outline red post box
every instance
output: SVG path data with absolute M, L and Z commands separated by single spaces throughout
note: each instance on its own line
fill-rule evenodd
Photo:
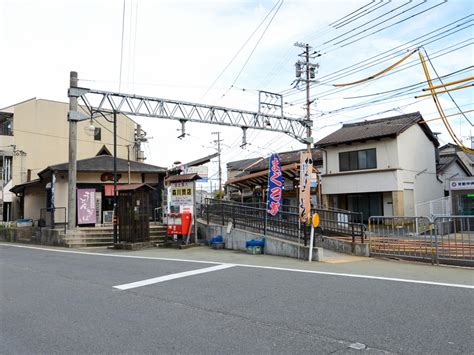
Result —
M 183 212 L 181 213 L 172 213 L 168 214 L 167 223 L 167 235 L 187 235 L 190 231 L 192 219 L 192 214 L 189 212 Z

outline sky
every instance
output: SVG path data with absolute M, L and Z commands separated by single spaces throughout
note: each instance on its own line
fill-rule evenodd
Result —
M 294 43 L 308 43 L 319 56 L 313 62 L 319 64 L 315 83 L 311 85 L 313 135 L 315 142 L 347 123 L 420 111 L 426 120 L 440 117 L 431 98 L 415 99 L 422 92 L 424 76 L 417 54 L 377 79 L 344 88 L 334 88 L 334 84 L 354 81 L 368 77 L 384 69 L 421 44 L 431 60 L 430 73 L 435 78 L 435 71 L 446 82 L 472 77 L 474 56 L 473 47 L 474 2 L 466 0 L 392 0 L 329 1 L 315 0 L 88 0 L 0 0 L 0 46 L 2 53 L 0 72 L 0 108 L 34 97 L 68 102 L 69 71 L 78 71 L 80 86 L 97 89 L 258 111 L 258 90 L 283 93 L 284 114 L 299 117 L 305 116 L 305 92 L 294 88 L 295 64 L 301 51 Z M 187 137 L 178 140 L 180 122 L 150 118 L 133 118 L 141 124 L 150 138 L 145 147 L 147 163 L 169 167 L 176 161 L 186 162 L 214 153 L 216 149 L 214 132 L 222 132 L 222 163 L 254 157 L 266 157 L 271 153 L 303 148 L 301 143 L 284 134 L 249 130 L 247 137 L 248 145 L 241 149 L 241 129 L 201 124 L 186 124 Z M 439 97 L 455 133 L 469 146 L 473 120 L 474 92 L 471 86 Z M 430 128 L 439 134 L 441 145 L 452 141 L 442 121 L 429 121 Z M 216 175 L 217 166 L 214 161 L 210 166 L 210 175 Z M 466 117 L 459 115 L 458 105 Z

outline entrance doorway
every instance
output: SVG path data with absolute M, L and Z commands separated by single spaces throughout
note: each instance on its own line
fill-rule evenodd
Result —
M 383 216 L 383 193 L 379 192 L 374 193 L 364 193 L 356 194 L 338 195 L 338 204 L 339 208 L 347 209 L 347 210 L 355 212 L 362 212 L 364 222 L 367 223 L 370 216 Z

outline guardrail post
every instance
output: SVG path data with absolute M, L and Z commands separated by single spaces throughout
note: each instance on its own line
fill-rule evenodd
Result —
M 365 236 L 364 225 L 362 224 L 360 224 L 361 236 L 361 243 L 364 243 Z
M 355 243 L 355 238 L 354 225 L 355 224 L 351 223 L 351 230 L 352 242 L 353 246 Z
M 208 202 L 206 205 L 206 210 L 207 224 L 209 225 L 210 220 L 209 219 L 209 215 L 210 205 Z
M 225 225 L 225 221 L 224 210 L 224 205 L 221 201 L 221 207 L 222 221 L 222 225 Z
M 303 223 L 304 241 L 304 246 L 307 246 L 307 224 L 305 223 Z
M 235 221 L 235 206 L 236 205 L 232 204 L 232 211 L 231 209 L 232 217 L 232 222 L 234 229 L 236 224 Z
M 267 231 L 267 212 L 268 211 L 264 210 L 264 235 L 266 235 Z

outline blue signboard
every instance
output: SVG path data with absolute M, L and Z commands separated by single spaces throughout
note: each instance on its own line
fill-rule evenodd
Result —
M 283 178 L 281 168 L 280 160 L 277 154 L 272 154 L 269 161 L 268 187 L 267 196 L 267 211 L 270 215 L 275 216 L 279 212 L 281 205 L 283 185 Z

